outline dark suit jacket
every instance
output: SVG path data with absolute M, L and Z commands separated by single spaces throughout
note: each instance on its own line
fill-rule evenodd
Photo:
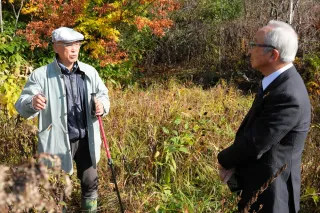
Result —
M 229 147 L 221 151 L 218 155 L 218 161 L 225 169 L 235 168 L 238 174 L 242 191 L 241 197 L 238 206 L 241 211 L 249 200 L 261 186 L 285 164 L 287 164 L 287 169 L 283 171 L 267 189 L 259 197 L 257 201 L 252 207 L 252 211 L 257 209 L 261 203 L 263 207 L 258 213 L 295 213 L 299 211 L 301 177 L 300 172 L 301 157 L 311 118 L 311 108 L 308 94 L 302 79 L 294 67 L 291 67 L 279 76 L 263 91 L 263 95 L 257 96 L 250 110 L 240 126 L 237 132 L 234 143 Z

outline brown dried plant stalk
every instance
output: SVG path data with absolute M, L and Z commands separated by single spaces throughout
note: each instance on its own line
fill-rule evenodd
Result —
M 25 212 L 31 209 L 38 211 L 46 210 L 46 212 L 61 212 L 63 197 L 69 197 L 71 193 L 71 181 L 68 175 L 62 173 L 60 168 L 61 164 L 59 157 L 46 154 L 41 154 L 38 158 L 38 162 L 32 160 L 27 164 L 12 168 L 0 165 L 0 212 L 14 212 L 16 213 Z M 49 170 L 43 163 L 44 161 L 53 165 Z

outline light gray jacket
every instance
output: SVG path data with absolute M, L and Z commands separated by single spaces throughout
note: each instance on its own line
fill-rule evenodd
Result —
M 18 100 L 15 105 L 16 110 L 25 118 L 30 119 L 39 115 L 38 125 L 39 130 L 38 135 L 38 153 L 44 153 L 42 152 L 58 155 L 61 160 L 63 170 L 71 174 L 73 173 L 73 167 L 67 125 L 67 105 L 65 85 L 60 67 L 58 65 L 56 59 L 55 61 L 32 72 Z M 86 89 L 85 98 L 85 105 L 88 129 L 88 139 L 91 158 L 94 167 L 95 169 L 100 158 L 100 150 L 101 140 L 98 119 L 94 116 L 91 115 L 91 104 L 90 106 L 91 93 L 96 93 L 97 100 L 100 100 L 104 108 L 104 115 L 109 112 L 110 104 L 108 94 L 108 90 L 100 78 L 96 69 L 89 65 L 78 61 L 79 69 L 85 73 L 85 85 Z M 43 110 L 37 111 L 33 109 L 31 104 L 33 96 L 38 94 L 41 93 L 45 95 L 47 99 L 46 108 Z

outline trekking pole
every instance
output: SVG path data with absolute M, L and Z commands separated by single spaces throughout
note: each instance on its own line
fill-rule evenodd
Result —
M 108 144 L 106 138 L 102 122 L 101 116 L 99 115 L 97 115 L 99 123 L 100 131 L 100 132 L 102 136 L 105 149 L 108 160 L 108 164 L 110 167 L 112 174 L 113 179 L 115 186 L 116 191 L 119 202 L 121 213 L 124 213 L 124 211 L 120 195 L 116 180 L 115 172 L 113 167 L 113 163 L 112 161 L 110 152 Z M 92 109 L 91 114 L 95 113 L 94 114 L 95 116 L 96 109 L 94 99 L 96 94 L 92 92 L 91 97 L 91 101 Z

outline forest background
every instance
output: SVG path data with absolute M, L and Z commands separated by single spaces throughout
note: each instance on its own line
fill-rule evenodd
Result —
M 70 177 L 60 172 L 58 165 L 55 170 L 49 170 L 39 164 L 37 159 L 44 158 L 58 164 L 58 160 L 51 156 L 36 156 L 36 120 L 26 121 L 17 115 L 14 105 L 30 73 L 36 68 L 51 62 L 54 56 L 50 39 L 52 30 L 61 26 L 73 27 L 86 36 L 81 48 L 80 60 L 94 66 L 109 88 L 111 103 L 111 113 L 103 120 L 117 175 L 117 181 L 125 209 L 130 212 L 235 212 L 237 198 L 219 181 L 216 163 L 217 152 L 232 142 L 239 124 L 250 107 L 261 75 L 250 67 L 247 53 L 249 44 L 257 29 L 273 19 L 285 21 L 293 25 L 299 36 L 299 49 L 294 63 L 306 83 L 312 104 L 312 124 L 303 155 L 301 209 L 302 213 L 319 212 L 320 180 L 320 105 L 320 56 L 320 0 L 314 0 L 108 0 L 0 0 L 0 171 L 0 212 L 36 212 L 60 210 L 64 205 L 70 213 L 79 211 L 80 195 L 79 183 L 75 175 Z M 119 212 L 119 207 L 107 161 L 103 155 L 99 169 L 99 212 Z

